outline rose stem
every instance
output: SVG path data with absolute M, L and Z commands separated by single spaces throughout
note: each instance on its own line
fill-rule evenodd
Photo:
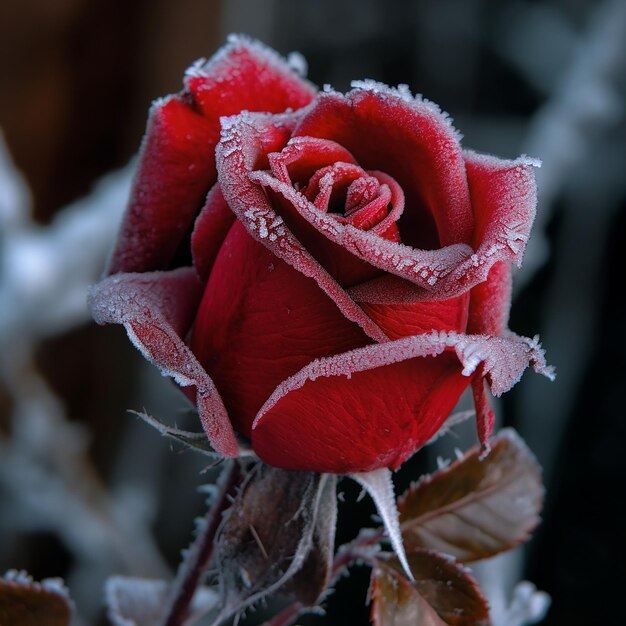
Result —
M 190 548 L 187 556 L 181 564 L 173 584 L 165 616 L 161 622 L 161 626 L 182 626 L 188 615 L 195 592 L 205 573 L 213 553 L 215 536 L 221 521 L 223 511 L 230 505 L 229 496 L 233 489 L 240 481 L 240 468 L 236 461 L 228 460 L 217 482 L 218 489 L 204 518 L 204 523 L 201 527 L 197 536 Z

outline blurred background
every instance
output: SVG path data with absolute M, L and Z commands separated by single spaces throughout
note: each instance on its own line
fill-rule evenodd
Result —
M 513 158 L 524 152 L 544 161 L 538 173 L 539 213 L 523 270 L 517 273 L 511 328 L 524 336 L 539 333 L 559 376 L 555 385 L 530 374 L 497 406 L 500 423 L 516 427 L 543 464 L 547 489 L 544 521 L 526 551 L 510 564 L 500 582 L 524 577 L 552 595 L 552 606 L 543 625 L 622 625 L 621 597 L 626 579 L 626 534 L 621 501 L 626 493 L 626 417 L 621 397 L 626 383 L 626 316 L 622 298 L 625 270 L 623 243 L 626 233 L 626 0 L 177 0 L 6 0 L 0 3 L 0 125 L 6 145 L 0 149 L 0 569 L 26 569 L 36 578 L 64 576 L 79 609 L 77 624 L 103 624 L 102 583 L 110 573 L 152 577 L 169 577 L 204 505 L 197 486 L 208 480 L 201 456 L 173 451 L 168 443 L 126 411 L 143 408 L 170 423 L 195 428 L 177 391 L 141 360 L 119 327 L 95 328 L 84 304 L 86 286 L 98 279 L 120 218 L 148 108 L 153 98 L 180 90 L 183 71 L 195 59 L 213 54 L 230 32 L 245 32 L 286 54 L 296 49 L 308 60 L 310 80 L 346 91 L 352 79 L 371 78 L 390 84 L 406 83 L 451 114 L 467 148 Z M 328 601 L 328 623 L 368 624 L 366 569 L 357 568 Z M 340 539 L 349 540 L 373 513 L 369 502 L 355 503 L 359 490 L 343 480 L 345 496 Z M 399 488 L 433 468 L 442 449 L 420 452 L 397 476 Z M 463 428 L 451 445 L 465 447 L 474 440 Z M 311 617 L 301 622 L 321 625 L 323 618 Z

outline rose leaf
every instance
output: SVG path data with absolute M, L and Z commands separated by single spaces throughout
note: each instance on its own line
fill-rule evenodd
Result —
M 0 578 L 0 624 L 15 626 L 68 626 L 73 612 L 73 606 L 66 589 L 60 579 L 46 579 L 41 582 L 36 582 L 24 572 L 18 572 L 11 570 Z
M 481 460 L 481 449 L 475 446 L 457 461 L 414 484 L 399 500 L 398 506 L 403 537 L 406 546 L 431 549 L 451 555 L 463 562 L 470 562 L 486 558 L 510 549 L 528 539 L 530 532 L 538 525 L 544 490 L 541 479 L 541 470 L 534 456 L 514 430 L 504 428 L 492 442 L 490 453 Z
M 480 592 L 477 583 L 465 568 L 452 559 L 430 551 L 415 548 L 406 553 L 415 581 L 408 581 L 397 557 L 380 555 L 372 573 L 371 590 L 372 608 L 371 615 L 374 626 L 486 626 L 490 625 L 488 604 Z

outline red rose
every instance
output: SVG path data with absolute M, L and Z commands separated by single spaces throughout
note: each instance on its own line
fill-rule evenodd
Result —
M 234 456 L 239 450 L 233 429 L 250 439 L 255 452 L 267 463 L 281 468 L 345 473 L 397 467 L 436 433 L 467 386 L 473 385 L 480 439 L 486 444 L 493 418 L 485 397 L 484 378 L 496 395 L 511 388 L 528 364 L 550 376 L 537 341 L 518 337 L 506 330 L 510 297 L 510 265 L 521 261 L 535 212 L 536 194 L 531 160 L 506 161 L 463 151 L 449 119 L 435 105 L 408 92 L 369 82 L 357 83 L 349 94 L 317 92 L 273 52 L 244 39 L 234 39 L 210 61 L 194 65 L 186 75 L 185 90 L 153 105 L 130 202 L 109 268 L 110 276 L 95 287 L 90 297 L 94 318 L 101 323 L 123 323 L 136 346 L 167 375 L 191 392 L 207 435 L 219 453 Z

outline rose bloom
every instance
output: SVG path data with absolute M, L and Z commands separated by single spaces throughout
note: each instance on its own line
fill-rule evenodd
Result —
M 532 159 L 510 161 L 463 151 L 450 119 L 431 102 L 411 95 L 405 86 L 393 89 L 371 81 L 355 82 L 350 93 L 319 92 L 275 52 L 238 36 L 208 61 L 198 62 L 187 71 L 183 92 L 153 103 L 127 210 L 106 278 L 91 291 L 90 303 L 96 322 L 124 324 L 130 337 L 145 357 L 175 379 L 195 404 L 208 439 L 221 455 L 236 456 L 245 437 L 261 460 L 279 468 L 348 474 L 398 466 L 438 432 L 464 390 L 471 385 L 477 410 L 478 435 L 486 447 L 494 420 L 486 398 L 485 381 L 496 395 L 511 388 L 528 365 L 551 377 L 537 340 L 521 338 L 508 331 L 511 265 L 520 263 L 535 214 L 536 194 Z

